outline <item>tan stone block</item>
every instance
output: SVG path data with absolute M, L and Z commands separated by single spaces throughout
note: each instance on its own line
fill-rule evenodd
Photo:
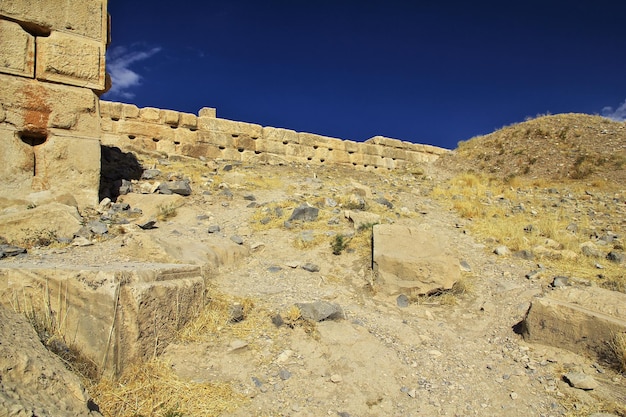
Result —
M 214 145 L 224 149 L 228 148 L 233 150 L 235 146 L 235 138 L 230 134 L 217 131 L 210 131 L 200 130 L 197 132 L 198 142 L 201 143 L 205 143 Z
M 187 129 L 178 128 L 174 130 L 174 140 L 182 144 L 195 144 L 198 139 L 198 135 L 197 131 L 191 131 Z
M 37 53 L 36 62 L 36 70 L 35 74 L 37 79 L 56 82 L 103 91 L 105 87 L 105 44 L 78 36 L 58 32 L 54 32 L 48 37 L 37 37 L 36 42 Z
M 16 23 L 5 20 L 0 20 L 0 72 L 32 78 L 34 77 L 35 71 L 35 38 L 26 32 Z
M 350 156 L 347 151 L 343 150 L 337 150 L 333 149 L 329 156 L 329 161 L 334 163 L 341 164 L 349 164 L 350 162 Z
M 359 152 L 363 154 L 370 155 L 378 155 L 380 151 L 378 146 L 365 143 L 360 143 L 359 146 Z
M 201 117 L 216 118 L 216 108 L 204 107 L 201 109 L 200 110 L 198 115 Z
M 313 147 L 315 150 L 319 147 L 328 147 L 328 142 L 330 138 L 324 136 L 308 133 L 299 133 L 298 135 L 300 140 L 299 142 L 301 145 Z
M 349 141 L 344 141 L 344 146 L 346 151 L 350 154 L 356 153 L 359 152 L 359 148 L 360 144 L 359 142 Z
M 180 115 L 178 112 L 170 110 L 161 110 L 160 113 L 160 122 L 169 125 L 174 126 L 178 126 L 180 117 Z
M 150 107 L 145 107 L 147 108 L 141 108 L 139 112 L 139 117 L 142 121 L 151 122 L 155 122 L 159 120 L 160 114 L 160 113 L 159 109 Z
M 100 113 L 102 118 L 106 117 L 115 120 L 119 120 L 122 116 L 123 104 L 118 102 L 112 102 L 100 100 Z
M 140 113 L 140 112 L 139 108 L 135 105 L 129 104 L 122 104 L 123 107 L 122 112 L 122 118 L 127 119 L 138 118 Z
M 327 143 L 328 149 L 331 150 L 345 150 L 345 143 L 346 141 L 340 139 L 332 138 L 328 138 Z
M 223 119 L 200 116 L 198 119 L 198 129 L 203 131 L 224 133 L 225 134 L 229 134 L 233 137 L 244 135 L 246 135 L 252 138 L 260 138 L 262 135 L 262 126 L 254 124 Z
M 108 36 L 107 0 L 74 0 L 70 1 L 30 0 L 1 0 L 0 5 L 0 14 L 25 23 L 29 30 L 37 36 L 48 34 L 52 31 L 59 31 L 82 36 L 106 44 Z
M 236 149 L 231 148 L 227 148 L 222 150 L 222 158 L 226 160 L 235 161 L 241 161 L 242 159 L 242 153 L 241 153 Z
M 269 141 L 273 141 L 285 143 L 299 143 L 299 135 L 296 131 L 288 129 L 277 128 L 271 127 L 264 127 L 262 131 L 264 138 Z
M 0 102 L 6 111 L 6 122 L 19 131 L 38 132 L 44 135 L 50 128 L 68 129 L 79 132 L 81 136 L 100 138 L 100 118 L 97 111 L 97 96 L 89 89 L 73 87 L 50 83 L 44 83 L 30 79 L 0 74 Z
M 197 116 L 193 114 L 185 113 L 180 113 L 180 116 L 179 127 L 184 128 L 186 128 L 192 130 L 197 130 Z

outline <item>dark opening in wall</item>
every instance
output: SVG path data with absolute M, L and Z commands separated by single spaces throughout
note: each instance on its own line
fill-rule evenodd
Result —
M 307 160 L 310 161 L 312 160 L 312 157 L 307 157 Z
M 325 162 L 325 159 L 320 159 L 320 162 L 323 163 Z
M 220 146 L 218 147 L 220 150 L 224 150 L 225 148 L 225 146 Z
M 289 144 L 288 143 L 288 141 L 284 140 L 282 143 L 285 145 Z
M 239 150 L 237 151 L 241 153 L 244 152 L 244 148 L 240 147 L 236 150 Z
M 21 141 L 30 146 L 34 148 L 35 147 L 43 144 L 47 141 L 48 132 L 44 130 L 28 130 L 26 131 L 19 131 L 18 135 Z M 37 153 L 33 150 L 32 154 L 33 156 L 33 176 L 37 176 Z
M 314 145 L 313 148 L 314 149 L 318 149 L 319 146 L 318 145 Z
M 136 138 L 136 136 L 134 135 L 130 135 L 129 133 L 128 137 L 131 141 L 132 140 Z
M 252 136 L 251 138 L 252 140 L 256 140 L 259 138 L 255 136 Z
M 157 141 L 158 143 L 160 139 L 156 138 L 152 138 L 152 141 L 156 143 Z
M 239 137 L 239 134 L 231 134 L 232 137 L 235 138 Z
M 260 151 L 256 150 L 253 152 L 257 155 L 263 153 Z
M 180 145 L 181 142 L 179 141 L 174 141 L 175 146 L 176 145 Z
M 173 129 L 177 129 L 178 127 L 178 125 L 170 125 L 170 128 Z
M 111 120 L 114 121 L 118 121 L 120 120 L 119 117 L 113 117 L 112 115 Z
M 189 127 L 189 130 L 192 131 L 197 131 L 197 127 Z

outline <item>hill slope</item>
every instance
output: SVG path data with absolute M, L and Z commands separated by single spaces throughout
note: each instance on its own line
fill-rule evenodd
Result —
M 532 179 L 540 178 L 558 181 L 568 179 L 603 179 L 618 183 L 626 182 L 626 123 L 612 121 L 603 117 L 580 114 L 560 114 L 542 117 L 505 127 L 485 136 L 480 136 L 460 143 L 458 148 L 450 155 L 440 159 L 439 164 L 457 171 L 472 171 L 488 173 L 505 179 L 519 176 Z

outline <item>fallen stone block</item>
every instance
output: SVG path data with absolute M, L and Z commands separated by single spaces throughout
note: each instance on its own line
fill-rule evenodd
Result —
M 119 375 L 126 365 L 158 355 L 177 334 L 178 330 L 203 308 L 205 286 L 200 267 L 191 265 L 136 263 L 112 264 L 95 266 L 50 264 L 37 265 L 25 262 L 0 268 L 0 302 L 19 311 L 42 311 L 56 329 L 64 335 L 65 343 L 76 348 L 107 375 Z
M 452 254 L 440 237 L 427 230 L 398 225 L 375 225 L 373 229 L 373 268 L 377 273 L 381 281 L 383 291 L 392 295 L 403 293 L 419 295 L 429 294 L 438 291 L 451 289 L 460 278 L 460 272 L 459 261 Z
M 599 357 L 604 357 L 608 355 L 609 343 L 617 333 L 626 332 L 626 294 L 595 287 L 578 288 L 574 287 L 566 287 L 551 291 L 544 296 L 533 301 L 522 324 L 522 333 L 526 341 L 563 348 L 579 354 L 593 354 Z

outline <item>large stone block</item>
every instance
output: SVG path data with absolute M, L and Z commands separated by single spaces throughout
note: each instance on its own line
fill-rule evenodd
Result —
M 291 143 L 299 144 L 299 135 L 296 131 L 288 129 L 277 128 L 271 127 L 264 127 L 262 131 L 264 140 L 275 142 L 280 142 L 284 144 Z
M 100 134 L 100 120 L 97 104 L 97 96 L 89 89 L 40 82 L 24 78 L 0 74 L 0 102 L 6 111 L 5 126 L 23 132 L 33 132 L 43 135 L 50 129 L 59 129 L 75 131 L 86 137 L 99 138 Z
M 626 294 L 595 287 L 575 288 L 567 288 L 557 289 L 546 294 L 542 297 L 534 299 L 523 322 L 523 334 L 526 341 L 564 348 L 580 354 L 592 354 L 597 357 L 607 357 L 608 345 L 616 334 L 626 332 Z
M 0 5 L 0 15 L 7 16 L 20 22 L 38 36 L 49 34 L 53 30 L 83 36 L 99 42 L 103 44 L 107 44 L 108 34 L 107 0 L 61 0 L 57 1 L 47 0 L 1 0 Z
M 35 38 L 31 35 L 23 30 L 17 23 L 0 19 L 0 72 L 32 78 L 34 77 L 35 57 Z
M 373 266 L 381 282 L 381 287 L 384 292 L 391 294 L 403 293 L 421 295 L 451 288 L 460 278 L 460 269 L 458 259 L 453 256 L 451 251 L 439 236 L 423 228 L 417 228 L 398 225 L 375 225 L 373 229 Z
M 252 138 L 258 138 L 262 137 L 262 126 L 255 124 L 203 116 L 199 116 L 198 119 L 198 130 L 226 134 L 230 135 L 234 137 L 246 135 Z
M 134 264 L 90 266 L 72 265 L 56 265 L 38 266 L 25 264 L 11 267 L 0 267 L 0 302 L 21 310 L 48 311 L 66 337 L 68 343 L 73 345 L 95 364 L 109 374 L 117 375 L 129 364 L 159 354 L 175 336 L 177 331 L 204 307 L 204 281 L 199 266 L 166 264 Z
M 105 90 L 105 44 L 79 36 L 54 31 L 50 36 L 36 38 L 37 49 L 36 70 L 35 74 L 37 79 L 61 83 L 98 90 Z

